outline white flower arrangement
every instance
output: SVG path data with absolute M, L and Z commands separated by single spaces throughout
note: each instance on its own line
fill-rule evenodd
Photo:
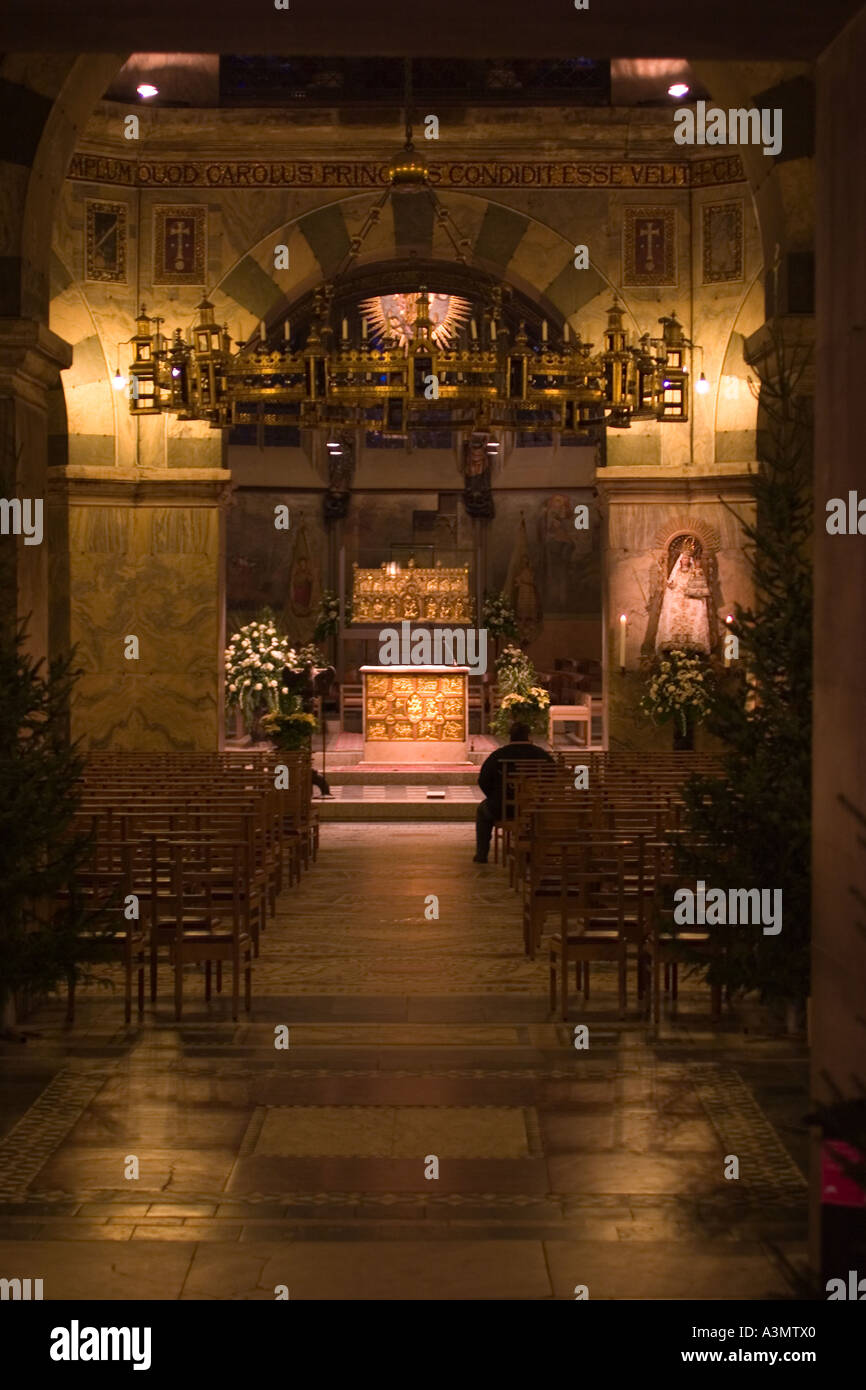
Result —
M 496 638 L 517 636 L 518 630 L 517 619 L 512 605 L 504 593 L 497 595 L 489 595 L 485 597 L 482 613 L 482 626 L 487 629 L 491 636 Z
M 690 721 L 701 722 L 711 710 L 713 701 L 705 658 L 692 651 L 670 650 L 654 669 L 640 703 L 641 708 L 656 724 L 676 719 L 684 735 Z
M 233 635 L 225 652 L 226 682 L 226 704 L 229 709 L 240 708 L 248 725 L 264 710 L 278 710 L 286 703 L 287 688 L 280 689 L 280 682 L 275 674 L 283 669 L 298 670 L 303 668 L 295 651 L 284 636 L 280 634 L 273 620 L 269 618 L 245 625 Z

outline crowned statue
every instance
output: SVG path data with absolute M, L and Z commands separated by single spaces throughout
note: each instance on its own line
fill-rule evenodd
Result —
M 673 650 L 690 650 L 709 654 L 711 649 L 708 603 L 710 592 L 700 558 L 695 553 L 695 540 L 689 536 L 678 555 L 665 584 L 658 623 L 655 647 L 657 652 Z

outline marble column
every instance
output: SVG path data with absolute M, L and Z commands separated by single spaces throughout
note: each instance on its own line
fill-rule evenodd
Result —
M 213 751 L 221 746 L 224 725 L 223 700 L 225 505 L 231 475 L 223 468 L 99 469 L 81 466 L 52 470 L 51 486 L 55 513 L 66 518 L 66 547 L 62 559 L 69 598 L 68 641 L 75 646 L 81 672 L 72 708 L 72 733 L 92 749 Z
M 833 498 L 866 497 L 862 417 L 866 354 L 866 278 L 864 274 L 863 229 L 866 224 L 866 119 L 862 92 L 866 49 L 866 11 L 861 10 L 818 62 L 817 221 L 817 316 L 815 468 L 815 580 L 814 611 L 812 996 L 811 1001 L 812 1091 L 815 1101 L 831 1101 L 833 1082 L 846 1098 L 856 1098 L 866 1083 L 866 943 L 862 928 L 862 896 L 866 889 L 866 850 L 862 847 L 866 766 L 866 534 L 829 535 L 826 530 L 827 504 Z M 821 1204 L 821 1151 L 817 1135 L 812 1166 L 811 1258 L 822 1283 L 855 1268 L 864 1277 L 864 1210 Z
M 8 630 L 16 620 L 27 620 L 28 646 L 36 657 L 47 655 L 49 644 L 49 525 L 47 500 L 47 393 L 57 382 L 58 372 L 71 363 L 71 349 L 63 340 L 36 321 L 8 318 L 0 320 L 0 496 L 8 501 L 29 501 L 31 521 L 42 516 L 41 533 L 32 525 L 30 538 L 22 534 L 0 535 L 0 589 L 5 597 L 0 620 Z

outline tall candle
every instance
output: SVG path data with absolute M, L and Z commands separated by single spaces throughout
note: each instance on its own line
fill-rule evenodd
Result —
M 727 637 L 725 643 L 724 665 L 726 669 L 730 667 L 731 660 L 728 649 Z M 725 622 L 729 629 L 733 619 L 729 614 L 725 620 Z
M 366 342 L 368 335 L 368 325 L 367 320 L 365 315 L 362 319 L 362 339 Z
M 344 341 L 348 340 L 348 321 L 345 317 L 342 320 L 342 338 Z
M 289 343 L 291 334 L 290 325 L 290 320 L 287 318 L 284 322 L 284 339 L 286 343 Z
M 261 319 L 259 327 L 260 335 L 263 344 L 267 338 L 265 321 Z
M 473 341 L 477 341 L 477 325 L 476 321 L 472 318 L 470 325 L 471 337 Z
M 626 664 L 626 649 L 627 627 L 627 615 L 623 613 L 620 618 L 619 666 L 624 669 Z
M 548 338 L 548 324 L 546 319 L 542 321 L 542 341 L 547 344 Z
M 567 320 L 564 325 L 564 340 L 567 344 L 570 340 L 570 328 Z
M 491 341 L 496 342 L 497 328 L 495 319 L 490 321 L 490 333 Z

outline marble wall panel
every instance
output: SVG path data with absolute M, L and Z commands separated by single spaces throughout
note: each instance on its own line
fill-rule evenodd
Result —
M 218 704 L 220 684 L 220 522 L 217 507 L 99 506 L 75 504 L 70 508 L 70 640 L 77 645 L 78 661 L 84 673 L 77 686 L 73 707 L 73 730 L 89 747 L 215 749 L 218 741 Z M 127 635 L 138 637 L 140 657 L 133 661 L 124 655 Z

